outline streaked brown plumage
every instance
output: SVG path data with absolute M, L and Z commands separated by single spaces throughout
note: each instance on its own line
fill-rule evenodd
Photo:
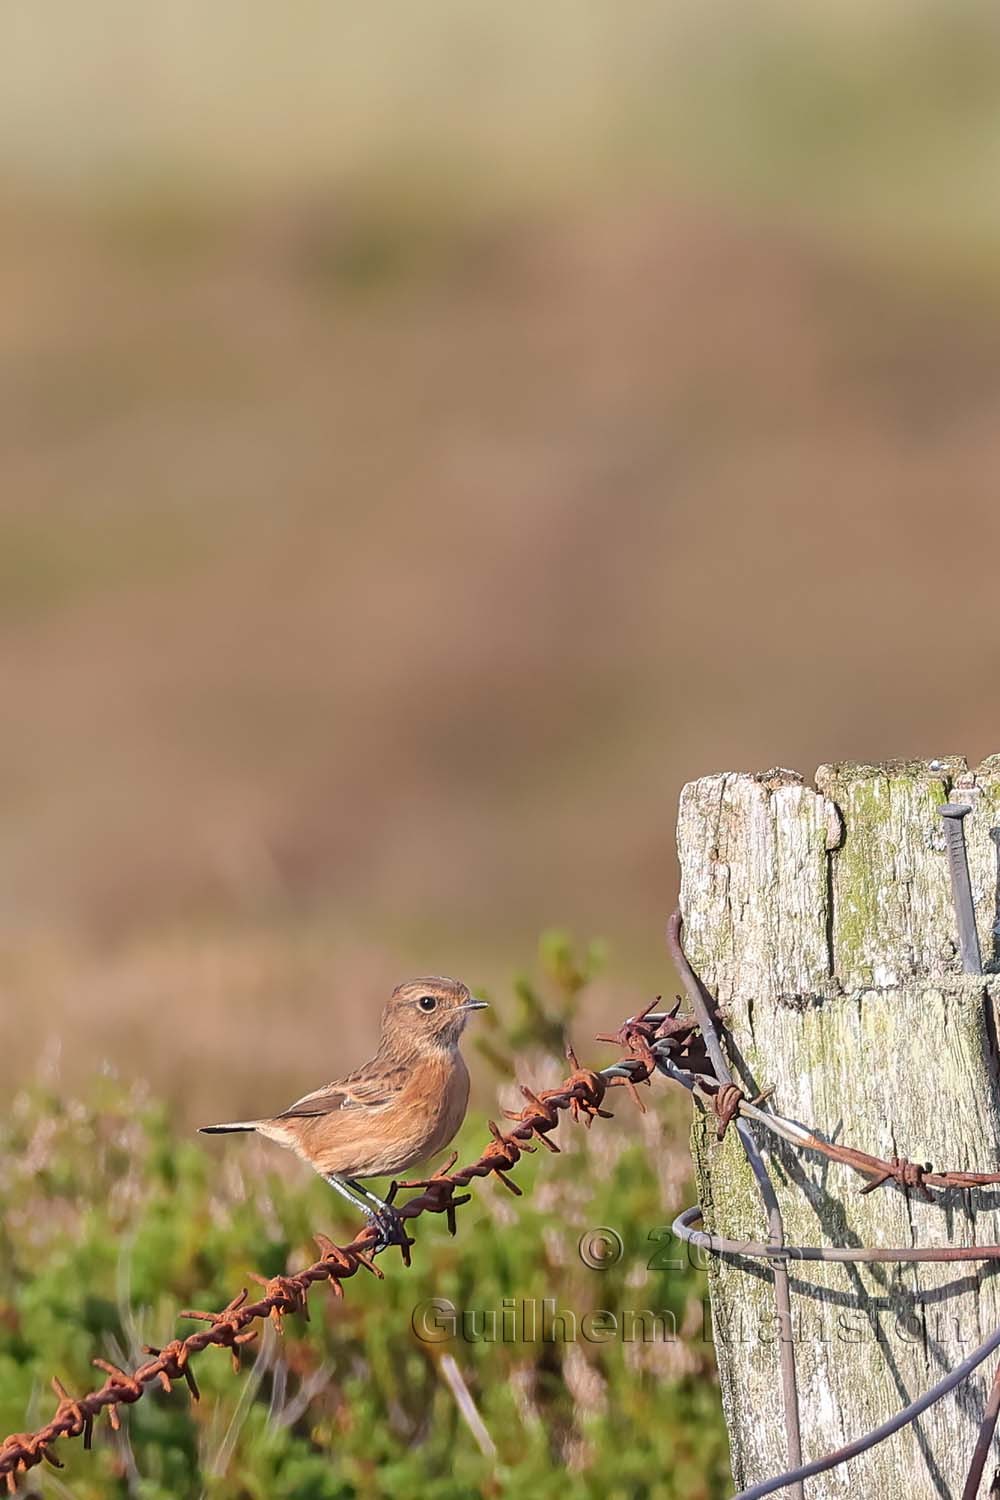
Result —
M 442 977 L 411 980 L 394 990 L 383 1012 L 378 1050 L 372 1060 L 341 1079 L 307 1094 L 277 1116 L 203 1127 L 205 1133 L 254 1131 L 290 1149 L 382 1224 L 392 1220 L 381 1200 L 357 1184 L 359 1178 L 399 1175 L 448 1146 L 463 1121 L 468 1101 L 469 1076 L 458 1045 L 470 1012 L 486 1004 L 473 998 L 464 983 Z

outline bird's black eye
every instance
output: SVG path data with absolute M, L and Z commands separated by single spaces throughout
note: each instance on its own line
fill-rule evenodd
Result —
M 425 995 L 419 998 L 418 1004 L 421 1010 L 427 1013 L 431 1012 L 436 1008 L 437 1002 L 435 997 L 429 995 Z

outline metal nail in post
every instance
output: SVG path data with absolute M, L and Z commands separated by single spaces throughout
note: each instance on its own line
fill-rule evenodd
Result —
M 963 970 L 967 973 L 982 974 L 982 961 L 972 893 L 963 821 L 972 809 L 968 804 L 946 803 L 937 809 L 944 820 L 945 834 Z

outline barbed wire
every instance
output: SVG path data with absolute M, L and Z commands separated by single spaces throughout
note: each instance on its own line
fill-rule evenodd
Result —
M 559 1086 L 538 1092 L 521 1085 L 525 1107 L 502 1112 L 514 1125 L 505 1131 L 489 1120 L 490 1142 L 476 1160 L 456 1170 L 457 1152 L 429 1178 L 394 1182 L 387 1196 L 391 1204 L 402 1189 L 415 1192 L 395 1210 L 403 1224 L 426 1213 L 445 1215 L 449 1231 L 456 1233 L 456 1210 L 472 1196 L 460 1191 L 477 1179 L 494 1176 L 516 1197 L 522 1190 L 508 1175 L 525 1153 L 534 1153 L 539 1143 L 553 1153 L 561 1149 L 550 1137 L 564 1111 L 589 1128 L 595 1118 L 611 1118 L 602 1106 L 609 1088 L 623 1087 L 642 1111 L 646 1108 L 637 1089 L 658 1074 L 682 1085 L 716 1117 L 719 1140 L 734 1125 L 756 1181 L 768 1223 L 767 1241 L 736 1241 L 698 1229 L 702 1209 L 689 1207 L 674 1220 L 677 1236 L 711 1254 L 765 1261 L 770 1266 L 779 1328 L 791 1328 L 789 1263 L 799 1260 L 854 1262 L 990 1261 L 1000 1259 L 1000 1245 L 914 1248 L 787 1245 L 778 1197 L 749 1122 L 762 1126 L 801 1151 L 813 1151 L 869 1177 L 863 1193 L 889 1184 L 933 1198 L 931 1187 L 969 1189 L 1000 1182 L 1000 1173 L 943 1171 L 899 1157 L 884 1159 L 852 1147 L 832 1143 L 803 1126 L 762 1107 L 768 1094 L 750 1098 L 733 1079 L 721 1042 L 715 1004 L 683 953 L 681 913 L 675 912 L 668 923 L 667 941 L 694 1014 L 655 1010 L 660 998 L 613 1033 L 597 1035 L 625 1049 L 619 1061 L 597 1071 L 582 1067 L 572 1047 L 566 1049 L 573 1071 Z M 314 1235 L 321 1257 L 300 1272 L 267 1278 L 250 1274 L 265 1292 L 254 1302 L 245 1287 L 220 1311 L 186 1310 L 179 1315 L 209 1326 L 159 1347 L 144 1346 L 151 1359 L 130 1372 L 97 1357 L 91 1362 L 108 1376 L 101 1387 L 76 1398 L 54 1377 L 57 1409 L 49 1422 L 32 1433 L 13 1433 L 0 1443 L 0 1474 L 13 1494 L 19 1477 L 43 1461 L 62 1467 L 52 1448 L 59 1439 L 81 1437 L 89 1449 L 95 1421 L 106 1410 L 112 1428 L 120 1427 L 120 1407 L 133 1404 L 156 1385 L 167 1391 L 182 1378 L 194 1399 L 200 1398 L 191 1358 L 212 1346 L 228 1348 L 237 1371 L 242 1348 L 258 1336 L 254 1324 L 269 1317 L 279 1329 L 286 1314 L 300 1313 L 308 1319 L 308 1294 L 315 1284 L 326 1281 L 335 1297 L 343 1297 L 343 1282 L 363 1270 L 382 1279 L 375 1257 L 392 1247 L 375 1224 L 367 1224 L 348 1245 L 338 1246 L 322 1234 Z M 756 1500 L 785 1487 L 802 1498 L 804 1480 L 845 1463 L 892 1436 L 957 1387 L 1000 1346 L 1000 1328 L 949 1374 L 885 1423 L 833 1453 L 803 1465 L 794 1343 L 789 1336 L 778 1340 L 789 1470 L 740 1492 L 733 1500 Z M 975 1500 L 1000 1412 L 1000 1367 L 984 1411 L 961 1500 Z M 414 1241 L 405 1231 L 394 1243 L 408 1266 Z
M 183 1378 L 194 1400 L 200 1395 L 191 1360 L 211 1345 L 230 1349 L 235 1370 L 239 1370 L 241 1350 L 258 1335 L 253 1323 L 269 1318 L 280 1328 L 287 1313 L 301 1313 L 308 1319 L 308 1293 L 316 1283 L 326 1282 L 335 1296 L 343 1297 L 343 1282 L 363 1270 L 382 1279 L 375 1257 L 390 1247 L 374 1224 L 366 1225 L 348 1245 L 338 1246 L 321 1233 L 313 1236 L 321 1252 L 320 1258 L 297 1274 L 250 1278 L 264 1287 L 264 1295 L 252 1302 L 245 1287 L 220 1311 L 185 1310 L 179 1317 L 202 1321 L 210 1326 L 159 1347 L 144 1346 L 151 1359 L 130 1372 L 97 1357 L 91 1362 L 108 1376 L 101 1387 L 76 1398 L 55 1378 L 51 1384 L 59 1403 L 51 1420 L 35 1432 L 10 1434 L 0 1445 L 0 1469 L 9 1493 L 15 1493 L 19 1477 L 43 1461 L 63 1468 L 52 1447 L 59 1439 L 83 1437 L 84 1448 L 90 1448 L 95 1420 L 106 1410 L 112 1429 L 120 1428 L 120 1407 L 133 1404 L 155 1385 L 169 1392 L 174 1382 Z M 516 1123 L 506 1132 L 489 1120 L 490 1142 L 476 1160 L 454 1171 L 457 1152 L 428 1179 L 392 1183 L 390 1203 L 401 1189 L 419 1190 L 396 1209 L 404 1224 L 426 1213 L 445 1215 L 450 1233 L 456 1233 L 455 1211 L 472 1196 L 458 1192 L 476 1179 L 494 1176 L 512 1193 L 520 1197 L 521 1189 L 508 1175 L 524 1153 L 534 1153 L 539 1142 L 552 1153 L 561 1150 L 549 1137 L 565 1111 L 588 1128 L 594 1119 L 612 1117 L 601 1105 L 609 1088 L 622 1086 L 638 1101 L 630 1058 L 599 1071 L 582 1068 L 571 1046 L 566 1053 L 574 1071 L 557 1087 L 536 1092 L 520 1088 L 528 1103 L 519 1111 L 504 1110 L 504 1115 Z M 398 1247 L 407 1266 L 414 1241 L 404 1232 Z

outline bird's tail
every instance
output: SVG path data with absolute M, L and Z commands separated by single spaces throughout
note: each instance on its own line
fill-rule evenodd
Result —
M 211 1125 L 199 1128 L 200 1133 L 221 1133 L 252 1132 L 256 1130 L 259 1122 L 230 1122 Z

